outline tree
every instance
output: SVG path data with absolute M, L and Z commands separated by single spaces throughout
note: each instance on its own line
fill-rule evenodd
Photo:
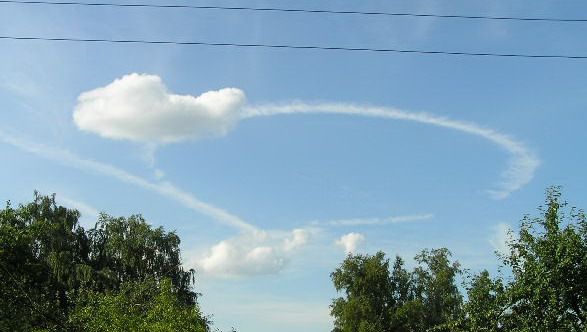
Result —
M 191 290 L 194 280 L 194 270 L 185 271 L 182 266 L 179 247 L 180 239 L 174 232 L 165 232 L 162 227 L 153 228 L 139 215 L 135 215 L 128 218 L 115 218 L 105 214 L 101 214 L 95 227 L 88 231 L 89 243 L 89 260 L 94 272 L 91 287 L 99 291 L 118 290 L 123 282 L 143 281 L 150 277 L 160 282 L 163 278 L 169 278 L 178 291 L 177 294 L 185 304 L 196 304 L 197 294 Z
M 509 252 L 501 255 L 504 267 L 511 269 L 511 276 L 504 283 L 501 278 L 491 279 L 487 270 L 474 277 L 468 288 L 468 301 L 465 305 L 466 314 L 460 325 L 460 331 L 587 331 L 587 223 L 584 212 L 574 208 L 568 209 L 566 203 L 561 200 L 560 188 L 555 187 L 547 189 L 545 206 L 539 208 L 540 216 L 535 218 L 524 216 L 517 237 L 512 237 L 508 245 Z
M 390 316 L 389 311 L 394 305 L 391 280 L 389 274 L 389 262 L 382 251 L 372 256 L 366 255 L 349 255 L 340 266 L 330 275 L 337 291 L 344 291 L 346 297 L 340 297 L 334 300 L 331 306 L 331 313 L 335 318 L 335 332 L 378 332 L 389 331 L 390 323 Z
M 374 255 L 349 255 L 331 275 L 336 291 L 344 291 L 345 297 L 340 297 L 334 300 L 331 306 L 331 314 L 335 317 L 334 331 L 407 331 L 424 331 L 434 328 L 438 328 L 461 316 L 462 298 L 456 286 L 456 277 L 460 272 L 459 263 L 450 261 L 450 251 L 444 249 L 425 250 L 415 257 L 418 265 L 411 273 L 404 269 L 402 259 L 397 256 L 391 274 L 388 260 L 383 252 L 379 252 Z
M 459 263 L 450 261 L 451 254 L 449 250 L 445 248 L 431 250 L 424 250 L 418 255 L 415 258 L 419 265 L 415 268 L 413 273 L 415 298 L 423 303 L 423 309 L 424 329 L 429 329 L 457 319 L 461 314 L 462 297 L 456 284 L 456 278 L 461 272 Z
M 411 291 L 412 285 L 411 275 L 404 267 L 405 262 L 400 256 L 396 256 L 391 275 L 391 279 L 393 292 L 393 297 L 394 301 L 397 306 L 401 306 L 407 303 L 412 300 L 414 296 Z
M 87 238 L 84 230 L 77 225 L 79 212 L 56 206 L 54 197 L 41 196 L 36 193 L 34 201 L 15 209 L 8 203 L 6 208 L 0 211 L 0 291 L 0 326 L 4 326 L 11 330 L 29 330 L 34 328 L 63 329 L 70 306 L 69 297 L 86 279 L 90 268 L 87 259 Z
M 547 190 L 546 205 L 540 208 L 541 216 L 537 218 L 523 217 L 518 238 L 511 241 L 509 254 L 504 257 L 504 264 L 512 269 L 513 279 L 507 288 L 509 299 L 507 310 L 511 313 L 507 319 L 512 331 L 585 331 L 587 327 L 587 224 L 584 211 L 566 208 L 566 203 L 561 200 L 560 189 L 555 187 Z
M 190 307 L 198 313 L 197 295 L 193 290 L 195 279 L 193 270 L 186 271 L 182 266 L 179 247 L 180 239 L 174 232 L 167 232 L 161 227 L 153 228 L 139 215 L 126 218 L 114 218 L 102 213 L 95 227 L 87 231 L 78 224 L 79 212 L 56 205 L 55 196 L 43 196 L 36 193 L 33 202 L 13 208 L 9 202 L 5 209 L 0 211 L 0 331 L 28 331 L 38 329 L 49 331 L 77 330 L 70 323 L 69 315 L 76 310 L 80 294 L 108 295 L 107 299 L 114 298 L 125 288 L 136 283 L 151 282 L 165 292 L 168 282 L 172 290 L 158 295 L 173 294 L 180 305 Z M 160 299 L 154 295 L 143 299 Z
M 467 292 L 468 301 L 464 306 L 465 315 L 458 324 L 460 331 L 481 331 L 494 332 L 505 331 L 504 317 L 506 317 L 506 304 L 507 298 L 502 280 L 490 278 L 489 271 L 485 270 L 480 273 L 472 277 Z
M 70 319 L 79 330 L 90 332 L 108 331 L 113 332 L 145 332 L 149 331 L 160 332 L 209 332 L 209 321 L 204 318 L 197 305 L 187 305 L 180 301 L 176 290 L 173 286 L 170 279 L 166 278 L 158 282 L 153 279 L 147 279 L 141 282 L 126 282 L 121 285 L 120 291 L 103 293 L 92 291 L 84 291 L 77 301 L 77 305 Z
M 423 318 L 425 309 L 422 300 L 416 298 L 414 279 L 413 273 L 408 271 L 404 268 L 404 261 L 401 257 L 397 256 L 396 257 L 391 274 L 391 278 L 394 291 L 394 298 L 396 307 L 391 309 L 391 322 L 390 331 L 403 332 L 424 330 L 425 323 Z
M 459 263 L 450 261 L 451 254 L 449 250 L 445 248 L 440 249 L 424 250 L 416 256 L 415 260 L 418 264 L 409 275 L 409 282 L 407 272 L 400 267 L 401 259 L 397 258 L 393 273 L 395 279 L 403 281 L 399 284 L 408 285 L 403 287 L 404 301 L 397 301 L 398 305 L 392 312 L 392 331 L 440 331 L 451 330 L 451 323 L 462 315 L 462 297 L 456 285 L 456 278 L 461 272 Z
M 451 261 L 451 254 L 447 249 L 425 250 L 415 257 L 417 265 L 410 273 L 403 266 L 403 260 L 397 256 L 390 275 L 388 261 L 381 251 L 375 255 L 349 255 L 338 269 L 331 275 L 337 291 L 344 291 L 346 296 L 334 300 L 331 307 L 335 322 L 335 331 L 400 331 L 404 332 L 421 331 L 524 331 L 587 331 L 587 219 L 583 211 L 568 207 L 561 197 L 559 188 L 554 187 L 547 190 L 545 206 L 540 208 L 540 216 L 536 218 L 525 216 L 522 220 L 518 235 L 510 240 L 508 253 L 500 255 L 504 267 L 511 269 L 511 276 L 492 278 L 486 270 L 472 277 L 466 287 L 468 301 L 463 304 L 462 296 L 456 285 L 456 278 L 461 272 L 459 264 Z

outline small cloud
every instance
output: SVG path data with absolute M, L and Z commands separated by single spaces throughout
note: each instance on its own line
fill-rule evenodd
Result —
M 515 235 L 512 230 L 511 226 L 505 223 L 500 223 L 493 227 L 493 234 L 489 237 L 489 242 L 493 247 L 499 254 L 505 254 L 509 253 L 509 244 L 515 239 Z
M 365 238 L 363 234 L 352 232 L 343 236 L 335 242 L 338 245 L 344 248 L 346 253 L 354 253 L 360 243 L 364 242 Z
M 304 229 L 296 229 L 292 231 L 292 235 L 291 238 L 286 238 L 283 242 L 283 249 L 288 252 L 300 247 L 304 245 L 308 242 L 310 235 L 309 231 Z
M 284 269 L 294 252 L 308 242 L 310 235 L 310 231 L 305 229 L 296 229 L 285 234 L 272 233 L 263 231 L 250 232 L 234 238 L 222 241 L 212 247 L 200 258 L 191 263 L 204 273 L 210 275 L 229 278 L 271 274 L 277 273 Z
M 239 111 L 245 100 L 245 94 L 241 89 L 229 88 L 206 92 L 198 96 L 173 94 L 169 92 L 159 76 L 133 73 L 122 77 L 105 86 L 80 94 L 73 115 L 74 122 L 79 129 L 97 134 L 103 137 L 113 139 L 122 139 L 145 143 L 162 144 L 209 137 L 222 136 L 235 126 L 239 118 Z

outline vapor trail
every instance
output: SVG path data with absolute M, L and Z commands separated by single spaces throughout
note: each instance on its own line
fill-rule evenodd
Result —
M 534 175 L 535 171 L 541 162 L 523 143 L 493 129 L 483 127 L 475 123 L 455 120 L 426 113 L 414 113 L 387 107 L 376 107 L 337 103 L 328 103 L 310 104 L 298 102 L 287 104 L 268 104 L 245 107 L 242 114 L 242 119 L 285 114 L 339 114 L 416 122 L 450 129 L 481 137 L 497 145 L 507 151 L 511 156 L 508 167 L 502 174 L 502 180 L 496 188 L 487 191 L 494 199 L 503 199 L 530 182 Z
M 256 228 L 250 224 L 222 209 L 200 200 L 189 193 L 180 189 L 168 182 L 163 182 L 155 183 L 114 166 L 88 159 L 85 159 L 69 151 L 52 147 L 42 144 L 32 142 L 0 130 L 0 140 L 22 150 L 47 159 L 61 163 L 63 165 L 86 171 L 99 173 L 118 180 L 122 182 L 132 184 L 159 194 L 175 201 L 190 209 L 212 218 L 222 223 L 238 228 L 243 231 L 256 231 Z

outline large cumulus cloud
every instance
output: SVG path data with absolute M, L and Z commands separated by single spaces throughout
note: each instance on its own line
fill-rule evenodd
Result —
M 159 76 L 133 73 L 122 77 L 105 86 L 82 93 L 79 97 L 73 116 L 74 121 L 79 129 L 97 134 L 103 137 L 114 139 L 125 139 L 140 142 L 161 144 L 225 135 L 239 120 L 239 111 L 245 100 L 245 92 L 235 88 L 226 88 L 215 91 L 208 91 L 198 96 L 173 94 L 169 92 Z

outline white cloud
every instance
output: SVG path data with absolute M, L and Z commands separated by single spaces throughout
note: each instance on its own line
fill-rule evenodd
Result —
M 215 245 L 199 258 L 188 260 L 187 265 L 192 265 L 205 274 L 210 275 L 229 278 L 279 273 L 287 264 L 295 251 L 307 243 L 311 231 L 304 229 L 296 229 L 286 234 L 281 233 L 260 231 L 245 233 L 237 237 L 222 241 Z
M 431 219 L 435 216 L 432 214 L 420 214 L 416 215 L 395 216 L 384 218 L 363 218 L 341 219 L 326 221 L 322 222 L 318 221 L 313 223 L 318 225 L 341 226 L 356 226 L 379 225 L 384 225 L 402 223 L 406 223 L 427 220 Z
M 365 238 L 363 234 L 352 232 L 345 235 L 344 235 L 335 242 L 338 245 L 344 248 L 346 253 L 352 253 L 356 252 L 357 248 L 360 243 L 364 242 Z
M 79 129 L 97 134 L 105 138 L 130 140 L 139 142 L 158 143 L 169 143 L 192 139 L 221 136 L 227 133 L 239 119 L 239 111 L 245 100 L 244 92 L 235 88 L 227 88 L 215 91 L 209 91 L 197 96 L 171 94 L 158 76 L 133 73 L 122 77 L 103 87 L 82 93 L 78 98 L 78 102 L 73 114 L 74 121 Z
M 308 242 L 310 236 L 310 232 L 305 229 L 293 229 L 291 238 L 285 238 L 283 242 L 283 249 L 286 251 L 291 251 L 296 249 L 304 245 Z
M 515 239 L 515 235 L 512 230 L 511 226 L 505 223 L 499 223 L 494 227 L 493 231 L 494 233 L 489 237 L 489 242 L 497 252 L 501 254 L 505 254 L 509 253 L 509 248 L 508 244 L 514 239 Z
M 222 209 L 202 201 L 191 194 L 178 188 L 174 185 L 168 182 L 152 182 L 117 167 L 89 159 L 85 159 L 68 151 L 29 141 L 17 136 L 0 131 L 0 140 L 6 143 L 14 146 L 22 150 L 47 159 L 52 160 L 66 166 L 100 174 L 116 179 L 125 183 L 131 184 L 156 193 L 178 202 L 188 208 L 195 211 L 208 216 L 219 222 L 235 227 L 243 231 L 256 231 L 256 228 L 250 224 Z
M 483 127 L 474 123 L 454 120 L 426 113 L 413 113 L 393 108 L 364 106 L 348 104 L 328 103 L 318 104 L 292 103 L 280 105 L 263 105 L 246 107 L 243 111 L 243 119 L 264 116 L 271 116 L 283 114 L 313 114 L 317 113 L 328 114 L 340 114 L 417 122 L 459 131 L 484 138 L 506 150 L 511 156 L 509 166 L 502 174 L 502 180 L 496 188 L 487 191 L 494 199 L 503 199 L 507 197 L 513 192 L 518 190 L 531 181 L 540 161 L 523 143 L 493 129 Z

